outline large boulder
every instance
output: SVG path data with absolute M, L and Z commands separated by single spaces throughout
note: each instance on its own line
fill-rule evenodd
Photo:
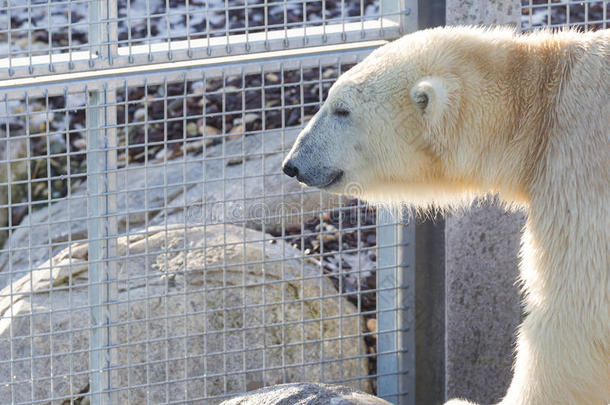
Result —
M 303 214 L 311 216 L 316 210 L 339 207 L 339 197 L 317 190 L 304 188 L 296 181 L 285 176 L 281 169 L 281 164 L 286 152 L 294 142 L 298 134 L 297 129 L 288 129 L 283 131 L 275 130 L 263 132 L 226 141 L 224 145 L 217 145 L 207 149 L 204 163 L 198 155 L 186 167 L 178 162 L 173 162 L 180 171 L 184 170 L 189 187 L 182 193 L 181 178 L 168 189 L 179 189 L 160 212 L 152 219 L 151 224 L 177 223 L 200 224 L 236 223 L 267 232 L 280 234 L 283 226 L 301 226 Z
M 235 398 L 222 402 L 222 405 L 391 405 L 391 403 L 377 397 L 350 388 L 337 385 L 305 383 L 295 383 L 267 387 L 235 397 Z
M 116 378 L 120 403 L 162 402 L 166 401 L 166 391 L 173 402 L 196 398 L 211 398 L 283 382 L 337 380 L 347 379 L 355 387 L 371 393 L 371 382 L 367 379 L 368 363 L 364 343 L 360 335 L 364 326 L 355 306 L 339 295 L 330 281 L 313 266 L 296 258 L 299 252 L 281 241 L 269 244 L 269 237 L 260 232 L 228 225 L 187 228 L 183 225 L 175 228 L 159 227 L 118 239 L 117 276 L 115 343 Z M 0 363 L 12 365 L 0 368 L 0 397 L 25 402 L 63 396 L 87 391 L 89 361 L 88 246 L 85 242 L 74 244 L 0 292 Z
M 119 233 L 132 232 L 151 225 L 186 224 L 190 226 L 210 224 L 233 223 L 279 235 L 283 226 L 300 225 L 303 217 L 322 208 L 338 207 L 338 197 L 312 190 L 303 190 L 299 183 L 281 174 L 281 163 L 285 150 L 296 140 L 297 130 L 286 130 L 284 134 L 276 130 L 227 140 L 224 144 L 208 147 L 204 155 L 191 148 L 192 153 L 178 159 L 150 161 L 148 165 L 131 164 L 117 173 L 117 213 Z M 12 251 L 0 254 L 0 288 L 4 287 L 66 248 L 73 242 L 87 239 L 87 201 L 86 184 L 72 188 L 70 197 L 33 212 L 22 220 L 23 226 L 16 228 L 5 245 Z

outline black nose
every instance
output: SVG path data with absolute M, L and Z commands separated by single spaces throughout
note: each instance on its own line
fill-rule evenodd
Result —
M 286 162 L 283 166 L 282 168 L 284 173 L 290 177 L 293 177 L 297 176 L 299 172 L 297 168 L 291 163 L 290 162 Z

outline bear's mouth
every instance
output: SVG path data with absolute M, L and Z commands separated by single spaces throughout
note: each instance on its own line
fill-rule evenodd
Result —
M 339 182 L 340 182 L 344 175 L 344 171 L 342 170 L 336 170 L 332 175 L 329 181 L 323 184 L 314 186 L 315 187 L 322 189 L 328 188 L 334 185 Z
M 295 168 L 289 170 L 291 177 L 295 177 L 298 181 L 307 186 L 321 189 L 325 189 L 330 187 L 341 181 L 344 175 L 344 171 L 339 169 L 327 167 L 320 167 L 315 170 L 311 170 L 302 172 Z M 294 174 L 296 171 L 296 177 Z

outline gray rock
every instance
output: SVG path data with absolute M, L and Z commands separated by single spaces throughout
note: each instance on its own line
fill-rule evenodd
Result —
M 191 226 L 228 223 L 238 224 L 272 233 L 280 233 L 282 226 L 300 225 L 303 218 L 302 212 L 314 212 L 322 207 L 329 208 L 338 206 L 340 198 L 311 189 L 304 190 L 298 182 L 283 175 L 280 168 L 284 153 L 297 137 L 297 130 L 284 131 L 271 131 L 231 140 L 207 149 L 205 158 L 201 155 L 188 155 L 181 159 L 151 162 L 146 166 L 134 165 L 124 168 L 117 175 L 117 213 L 119 233 L 133 232 L 151 225 L 184 224 Z M 12 251 L 0 254 L 0 288 L 4 287 L 66 248 L 73 242 L 87 239 L 87 205 L 86 184 L 73 188 L 70 198 L 49 205 L 26 216 L 19 227 L 13 231 L 6 245 Z M 248 158 L 242 160 L 246 150 Z
M 20 225 L 14 228 L 4 247 L 6 250 L 0 254 L 0 289 L 20 278 L 49 259 L 53 255 L 67 248 L 73 242 L 87 238 L 87 202 L 85 190 L 81 188 L 73 193 L 69 200 L 63 200 L 32 212 L 23 219 Z
M 345 387 L 337 385 L 305 383 L 296 383 L 294 384 L 286 384 L 267 387 L 225 401 L 220 405 L 391 405 L 391 403 L 377 397 Z
M 167 401 L 166 395 L 176 403 L 191 398 L 216 397 L 282 382 L 352 379 L 353 386 L 371 393 L 371 382 L 366 378 L 369 359 L 358 357 L 367 352 L 361 334 L 364 326 L 355 306 L 338 295 L 331 282 L 314 266 L 297 259 L 298 251 L 280 241 L 274 244 L 266 243 L 266 234 L 229 225 L 199 227 L 187 229 L 183 226 L 174 228 L 154 228 L 118 240 L 116 312 L 117 320 L 114 355 L 117 360 L 116 384 L 123 389 L 118 393 L 120 404 L 130 400 L 135 403 Z M 84 391 L 88 381 L 89 314 L 88 301 L 88 244 L 75 243 L 32 272 L 0 291 L 0 363 L 11 365 L 0 369 L 0 398 L 11 398 L 11 387 L 15 402 L 58 397 Z

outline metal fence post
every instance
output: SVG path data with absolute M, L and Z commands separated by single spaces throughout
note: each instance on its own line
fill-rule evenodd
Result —
M 381 0 L 380 7 L 384 14 L 388 14 L 388 17 L 382 17 L 400 25 L 400 33 L 404 35 L 409 32 L 413 32 L 417 29 L 418 19 L 418 0 Z
M 118 11 L 117 0 L 97 0 L 89 2 L 89 18 L 88 41 L 90 48 L 90 56 L 89 63 L 93 67 L 95 60 L 106 61 L 111 65 L 114 58 L 118 53 L 118 38 L 117 21 Z
M 88 99 L 87 116 L 87 165 L 89 264 L 89 300 L 91 321 L 90 328 L 90 382 L 91 404 L 115 404 L 115 392 L 111 391 L 114 378 L 111 369 L 116 362 L 116 349 L 110 348 L 115 340 L 116 327 L 111 326 L 117 321 L 116 300 L 117 296 L 116 277 L 116 263 L 115 258 L 117 253 L 116 238 L 117 232 L 116 209 L 116 171 L 116 132 L 114 128 L 115 115 L 114 98 L 114 91 L 104 90 L 91 92 Z
M 116 340 L 117 308 L 116 261 L 117 249 L 116 240 L 117 234 L 116 205 L 116 170 L 117 166 L 116 111 L 116 90 L 105 85 L 100 89 L 88 92 L 86 113 L 87 143 L 87 164 L 89 267 L 90 340 L 89 366 L 90 372 L 89 390 L 92 405 L 117 404 L 117 376 L 112 370 L 113 365 L 118 364 L 116 350 L 111 347 Z M 117 7 L 116 0 L 90 2 L 89 7 L 89 42 L 92 48 L 90 52 L 100 60 L 112 63 L 112 58 L 117 52 L 117 36 L 116 23 Z
M 378 396 L 396 404 L 415 405 L 415 266 L 415 224 L 409 216 L 397 209 L 379 208 L 377 212 L 377 284 L 378 288 L 377 297 L 378 336 L 377 345 Z M 380 6 L 384 13 L 390 13 L 389 19 L 400 25 L 400 33 L 404 34 L 417 30 L 419 13 L 418 0 L 381 0 Z
M 377 235 L 378 257 L 377 280 L 378 291 L 377 297 L 378 335 L 377 346 L 378 396 L 398 405 L 415 405 L 415 331 L 414 327 L 415 313 L 415 268 L 414 264 L 415 254 L 414 250 L 415 226 L 412 220 L 396 209 L 379 208 L 377 216 L 378 231 Z

